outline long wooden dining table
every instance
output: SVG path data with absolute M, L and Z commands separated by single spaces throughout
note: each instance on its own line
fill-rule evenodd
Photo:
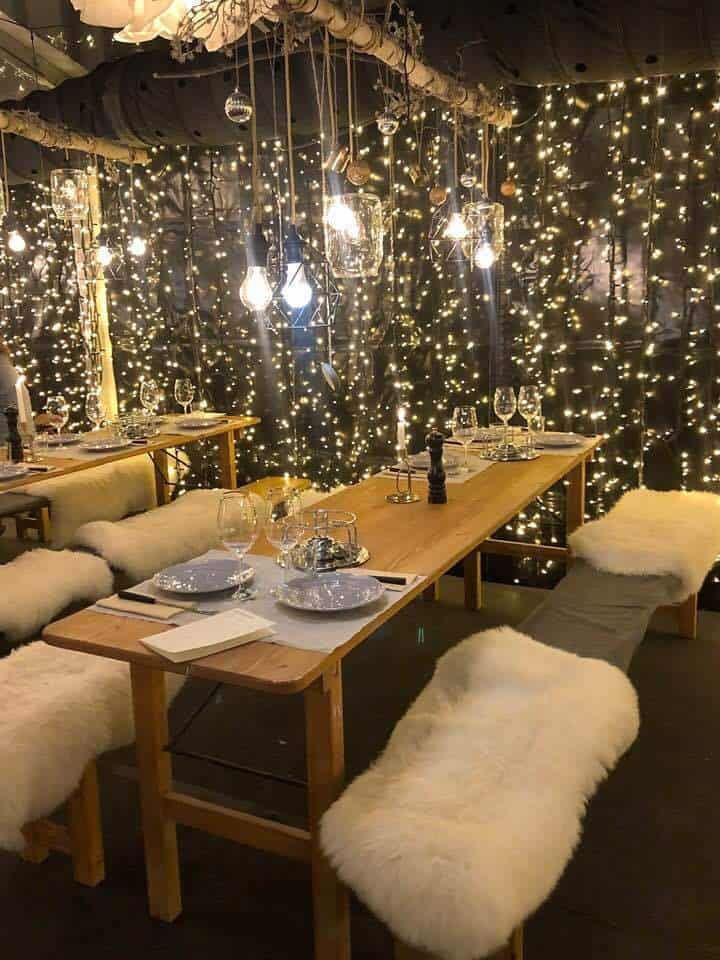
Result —
M 492 534 L 558 482 L 566 483 L 566 520 L 568 532 L 583 523 L 586 467 L 600 441 L 590 439 L 582 447 L 524 462 L 498 463 L 464 483 L 448 485 L 448 503 L 434 506 L 424 501 L 400 505 L 388 503 L 385 496 L 396 488 L 394 479 L 377 475 L 321 501 L 323 507 L 355 512 L 360 542 L 369 549 L 373 569 L 419 574 L 425 578 L 399 597 L 389 592 L 386 606 L 344 645 L 328 653 L 258 641 L 184 664 L 174 664 L 149 651 L 140 640 L 168 629 L 164 625 L 85 610 L 50 625 L 43 634 L 48 644 L 128 662 L 130 666 L 150 914 L 170 922 L 182 911 L 176 824 L 182 824 L 234 841 L 310 863 L 312 878 L 316 960 L 350 960 L 348 894 L 321 853 L 318 828 L 323 813 L 341 793 L 344 783 L 342 664 L 347 654 L 422 592 L 432 600 L 441 576 L 462 561 L 465 566 L 465 604 L 474 609 L 480 602 L 480 551 L 515 552 L 533 547 L 492 539 Z M 191 677 L 258 689 L 272 696 L 303 693 L 305 714 L 308 824 L 305 830 L 208 802 L 173 788 L 164 676 L 167 671 L 186 673 Z M 561 560 L 565 552 L 556 546 L 551 555 Z M 257 552 L 271 552 L 268 546 L 260 544 Z

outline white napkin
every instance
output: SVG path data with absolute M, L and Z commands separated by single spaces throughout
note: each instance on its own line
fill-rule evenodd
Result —
M 392 592 L 402 592 L 414 585 L 419 578 L 419 575 L 400 572 L 369 569 L 363 566 L 349 568 L 344 568 L 339 572 L 343 574 L 365 575 L 371 577 L 384 577 L 405 578 L 406 582 L 404 585 L 383 583 L 385 590 Z
M 174 662 L 181 662 L 210 655 L 237 646 L 273 636 L 275 632 L 275 623 L 258 616 L 245 609 L 237 608 L 187 624 L 148 638 L 140 640 L 146 647 Z

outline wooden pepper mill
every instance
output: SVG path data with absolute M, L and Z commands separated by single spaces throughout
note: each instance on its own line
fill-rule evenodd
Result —
M 431 431 L 426 438 L 426 444 L 430 453 L 431 466 L 428 472 L 428 503 L 435 504 L 447 504 L 446 478 L 443 462 L 443 450 L 444 438 L 442 434 L 436 431 Z
M 8 451 L 10 460 L 16 462 L 23 462 L 23 451 L 22 440 L 18 428 L 18 410 L 12 407 L 5 410 L 5 415 L 8 427 Z

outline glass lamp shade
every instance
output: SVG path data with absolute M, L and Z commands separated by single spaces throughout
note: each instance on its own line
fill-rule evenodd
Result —
M 88 188 L 88 179 L 86 174 L 80 170 L 63 168 L 51 171 L 51 201 L 54 212 L 60 218 L 66 220 L 78 220 L 86 217 L 89 209 Z
M 324 220 L 326 255 L 333 274 L 337 278 L 377 277 L 383 258 L 383 234 L 382 207 L 380 199 L 375 195 L 354 193 L 328 196 L 324 201 Z
M 491 269 L 504 253 L 504 208 L 500 203 L 483 200 L 464 204 L 462 214 L 468 232 L 462 243 L 463 251 L 474 268 L 482 270 Z

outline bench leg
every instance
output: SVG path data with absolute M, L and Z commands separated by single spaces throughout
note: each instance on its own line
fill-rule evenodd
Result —
M 98 885 L 105 878 L 104 854 L 98 783 L 96 764 L 92 762 L 86 769 L 76 790 L 69 800 L 68 825 L 70 840 L 70 851 L 73 861 L 74 878 L 78 883 L 93 887 Z
M 697 594 L 693 594 L 683 602 L 677 605 L 675 609 L 677 618 L 678 632 L 680 636 L 689 639 L 697 639 L 698 599 Z
M 466 609 L 475 611 L 481 608 L 482 604 L 482 552 L 478 549 L 471 552 L 463 561 L 464 579 L 465 605 Z
M 45 861 L 48 857 L 50 853 L 50 846 L 46 839 L 41 836 L 36 824 L 32 823 L 23 828 L 23 833 L 26 843 L 24 848 L 21 853 L 22 859 L 30 863 L 39 864 Z

